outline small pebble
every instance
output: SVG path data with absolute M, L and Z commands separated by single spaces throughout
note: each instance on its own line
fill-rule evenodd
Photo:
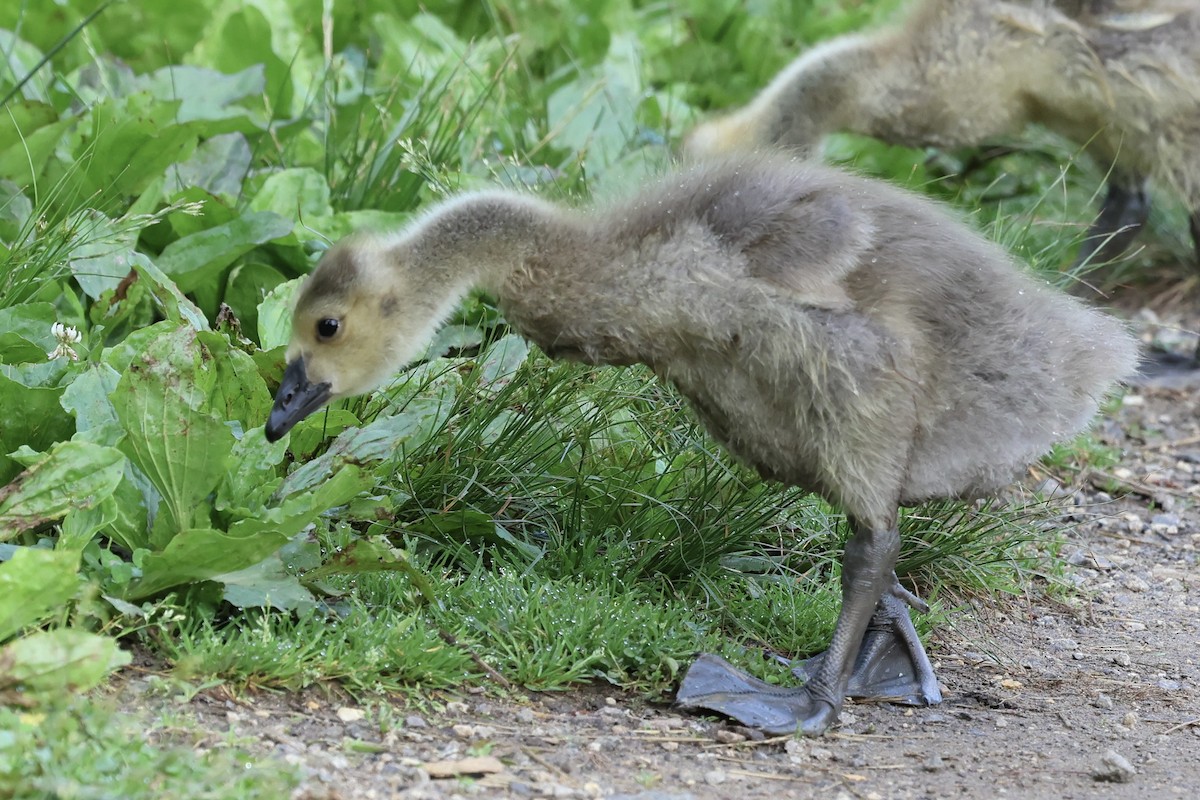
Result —
M 726 744 L 732 744 L 746 741 L 747 736 L 730 730 L 722 729 L 715 732 L 715 741 Z
M 1128 760 L 1113 749 L 1105 752 L 1101 758 L 1102 767 L 1094 772 L 1092 776 L 1094 780 L 1103 782 L 1126 783 L 1132 781 L 1137 772 Z
M 1113 654 L 1112 659 L 1113 663 L 1122 667 L 1127 667 L 1131 665 L 1131 658 L 1128 653 L 1123 651 Z
M 1048 648 L 1051 652 L 1063 652 L 1069 650 L 1075 650 L 1080 646 L 1076 640 L 1068 638 L 1049 639 Z
M 423 717 L 414 714 L 406 716 L 404 720 L 404 727 L 409 728 L 418 729 L 423 728 L 427 728 L 428 724 Z
M 1113 702 L 1110 696 L 1100 691 L 1092 701 L 1092 705 L 1103 710 L 1111 710 L 1113 707 Z
M 474 733 L 474 729 L 473 726 L 465 724 L 456 724 L 451 728 L 456 738 L 463 739 L 471 739 Z
M 922 769 L 928 772 L 936 772 L 942 769 L 944 765 L 944 762 L 941 756 L 937 754 L 933 754 L 923 762 Z
M 1123 587 L 1130 591 L 1139 593 L 1147 591 L 1150 587 L 1147 581 L 1136 575 L 1126 575 L 1121 582 Z
M 1181 685 L 1179 681 L 1164 678 L 1157 681 L 1157 686 L 1162 689 L 1169 691 L 1175 691 L 1180 689 Z
M 1132 728 L 1136 727 L 1139 721 L 1138 715 L 1134 711 L 1129 711 L 1122 717 L 1122 723 L 1125 727 Z
M 723 770 L 710 770 L 704 774 L 704 779 L 707 784 L 712 785 L 718 785 L 726 782 L 728 776 Z

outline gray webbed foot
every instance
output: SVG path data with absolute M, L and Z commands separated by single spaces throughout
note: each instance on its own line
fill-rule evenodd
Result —
M 928 657 L 918 637 L 908 612 L 909 607 L 926 613 L 929 606 L 895 582 L 892 589 L 882 596 L 862 641 L 846 690 L 847 697 L 919 706 L 939 704 L 942 698 L 939 685 Z M 796 665 L 792 671 L 801 680 L 807 681 L 818 672 L 826 654 L 821 653 Z
M 827 662 L 828 651 L 803 662 L 792 671 L 806 683 L 800 687 L 786 688 L 770 685 L 747 674 L 715 655 L 702 655 L 688 668 L 675 699 L 681 707 L 712 710 L 770 734 L 784 734 L 797 731 L 816 736 L 829 728 L 836 719 L 842 697 L 821 697 L 821 672 L 829 672 L 836 666 Z M 932 705 L 941 702 L 941 689 L 909 615 L 909 607 L 926 612 L 929 606 L 899 584 L 893 574 L 891 587 L 884 591 L 864 633 L 843 695 L 913 705 Z
M 807 687 L 785 688 L 770 685 L 747 674 L 715 655 L 703 654 L 689 668 L 679 688 L 676 698 L 677 705 L 687 708 L 699 708 L 717 712 L 772 735 L 789 734 L 798 730 L 811 735 L 822 734 L 833 722 L 837 711 L 833 703 L 813 697 Z

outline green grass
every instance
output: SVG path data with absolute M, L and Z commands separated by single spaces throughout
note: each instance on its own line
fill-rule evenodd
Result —
M 0 707 L 0 794 L 13 800 L 42 800 L 46 798 L 77 798 L 81 800 L 145 797 L 183 797 L 218 800 L 231 797 L 271 799 L 287 796 L 300 779 L 293 767 L 251 754 L 240 741 L 227 740 L 198 753 L 194 744 L 214 737 L 191 722 L 164 714 L 154 717 L 118 708 L 112 699 L 77 697 L 29 711 Z
M 446 193 L 488 185 L 522 186 L 567 203 L 619 193 L 670 164 L 674 140 L 704 113 L 745 101 L 805 44 L 887 19 L 901 3 L 768 0 L 752 16 L 728 0 L 675 4 L 636 0 L 275 2 L 113 3 L 89 20 L 98 2 L 68 0 L 60 4 L 8 3 L 0 11 L 0 93 L 13 95 L 0 116 L 0 439 L 0 562 L 11 562 L 5 636 L 64 626 L 150 647 L 186 678 L 293 689 L 332 680 L 359 694 L 497 685 L 490 670 L 519 686 L 554 691 L 597 678 L 661 698 L 697 650 L 716 651 L 772 681 L 782 672 L 764 652 L 797 657 L 825 646 L 836 615 L 843 520 L 820 500 L 763 481 L 730 461 L 700 429 L 677 395 L 642 369 L 597 369 L 554 363 L 517 342 L 486 297 L 466 302 L 423 362 L 371 397 L 344 402 L 296 427 L 286 445 L 266 445 L 260 428 L 281 370 L 290 292 L 330 242 L 360 227 L 394 227 Z M 835 136 L 826 157 L 945 199 L 973 223 L 1052 278 L 1070 259 L 1103 177 L 1064 142 L 1037 134 L 1023 151 L 983 160 L 970 153 L 928 153 Z M 0 764 L 21 785 L 51 794 L 56 774 L 83 798 L 108 779 L 139 797 L 138 781 L 151 780 L 156 795 L 203 795 L 201 772 L 237 772 L 233 752 L 192 759 L 167 736 L 149 743 L 111 718 L 102 701 L 6 717 Z M 922 633 L 973 592 L 1011 592 L 1056 579 L 1055 535 L 1046 533 L 1043 509 L 942 503 L 906 512 L 900 574 L 935 604 Z M 1057 472 L 1107 464 L 1114 454 L 1087 437 L 1056 449 L 1048 462 Z M 78 361 L 47 360 L 55 321 L 79 329 Z M 249 797 L 290 779 L 267 772 L 231 776 Z M 1178 238 L 1155 236 L 1139 260 L 1161 259 L 1186 249 Z M 100 650 L 78 686 L 88 686 L 121 661 Z M 1151 221 L 1161 229 L 1179 220 L 1169 205 Z

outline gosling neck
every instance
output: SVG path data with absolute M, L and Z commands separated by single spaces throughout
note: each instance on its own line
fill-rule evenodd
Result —
M 747 110 L 751 117 L 762 121 L 758 136 L 760 143 L 784 146 L 807 155 L 816 150 L 826 135 L 840 131 L 861 132 L 865 86 L 865 77 L 872 73 L 871 65 L 875 60 L 875 38 L 864 35 L 846 35 L 816 46 L 785 68 L 756 98 Z
M 502 284 L 534 254 L 543 248 L 545 242 L 556 230 L 560 212 L 550 204 L 533 197 L 512 192 L 488 191 L 465 195 L 438 205 L 416 226 L 406 244 L 407 254 L 424 273 L 433 276 L 462 296 L 477 286 L 496 294 Z

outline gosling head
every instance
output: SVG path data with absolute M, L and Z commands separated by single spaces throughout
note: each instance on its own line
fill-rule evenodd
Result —
M 405 243 L 360 235 L 341 241 L 329 250 L 298 291 L 287 358 L 287 366 L 265 429 L 267 441 L 277 441 L 299 422 L 334 399 L 367 393 L 422 353 L 432 335 L 459 298 L 446 296 L 451 291 L 446 280 L 439 280 L 437 271 L 425 270 Z

